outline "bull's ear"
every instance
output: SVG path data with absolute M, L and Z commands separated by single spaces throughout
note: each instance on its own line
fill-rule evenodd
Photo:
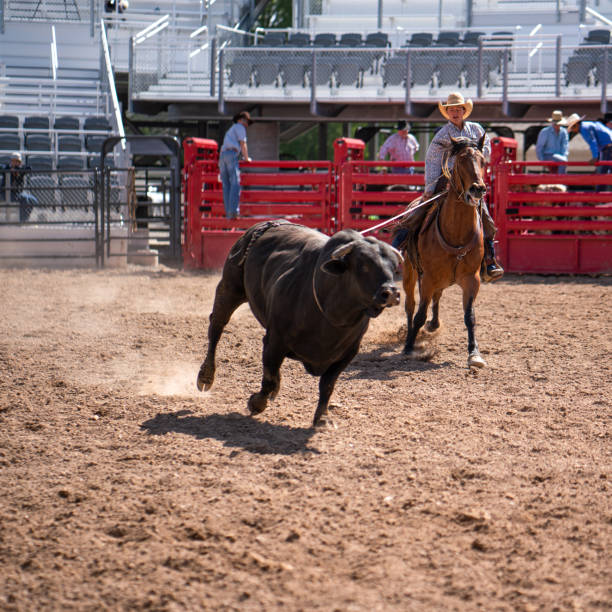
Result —
M 478 143 L 478 149 L 483 152 L 486 137 L 486 133 L 483 133 L 483 134 L 479 140 Z
M 348 266 L 346 259 L 353 249 L 355 245 L 355 241 L 351 241 L 334 249 L 329 258 L 321 266 L 321 270 L 327 273 L 338 275 L 346 271 Z

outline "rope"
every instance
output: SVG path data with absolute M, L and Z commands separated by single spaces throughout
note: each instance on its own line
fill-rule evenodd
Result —
M 420 203 L 416 206 L 409 208 L 401 213 L 382 222 L 370 228 L 363 230 L 359 232 L 362 236 L 378 229 L 386 226 L 407 215 L 431 202 L 448 193 L 448 190 L 446 190 Z

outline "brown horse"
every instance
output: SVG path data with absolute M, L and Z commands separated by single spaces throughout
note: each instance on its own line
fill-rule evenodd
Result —
M 406 256 L 403 267 L 403 284 L 406 295 L 405 307 L 408 330 L 404 353 L 415 357 L 414 345 L 417 334 L 426 321 L 428 307 L 432 301 L 432 317 L 427 326 L 428 331 L 435 331 L 439 326 L 439 301 L 444 289 L 456 283 L 463 289 L 464 320 L 468 333 L 468 366 L 482 367 L 486 365 L 479 352 L 474 330 L 475 326 L 474 303 L 480 287 L 480 268 L 484 253 L 482 224 L 479 211 L 480 203 L 486 192 L 483 176 L 485 161 L 482 151 L 484 143 L 484 137 L 477 142 L 467 138 L 451 138 L 451 144 L 447 155 L 455 160 L 451 172 L 445 164 L 444 173 L 448 180 L 448 191 L 444 200 L 442 195 L 438 204 L 433 204 L 417 236 L 416 263 Z M 419 308 L 413 320 L 415 302 L 414 291 L 418 275 L 419 283 Z

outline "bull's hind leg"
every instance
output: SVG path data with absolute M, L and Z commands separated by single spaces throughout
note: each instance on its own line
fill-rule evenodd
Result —
M 263 341 L 264 346 L 263 351 L 263 372 L 262 383 L 260 391 L 251 395 L 248 402 L 248 408 L 251 414 L 257 414 L 263 412 L 267 406 L 268 399 L 274 399 L 279 391 L 280 385 L 280 368 L 285 357 L 285 353 L 280 342 L 275 342 L 269 332 L 267 332 Z
M 214 381 L 215 369 L 215 358 L 216 348 L 224 328 L 230 319 L 235 309 L 247 300 L 242 282 L 232 279 L 235 274 L 228 273 L 226 269 L 220 282 L 217 287 L 208 330 L 208 347 L 206 357 L 200 368 L 197 379 L 197 386 L 200 391 L 210 389 Z

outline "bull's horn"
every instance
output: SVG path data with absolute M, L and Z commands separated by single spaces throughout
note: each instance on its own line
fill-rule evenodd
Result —
M 352 241 L 344 245 L 338 247 L 332 252 L 331 257 L 332 260 L 338 260 L 343 258 L 352 251 L 355 245 L 355 241 Z
M 393 246 L 389 245 L 389 246 L 399 258 L 401 264 L 403 265 L 404 261 L 404 258 L 401 252 Z

